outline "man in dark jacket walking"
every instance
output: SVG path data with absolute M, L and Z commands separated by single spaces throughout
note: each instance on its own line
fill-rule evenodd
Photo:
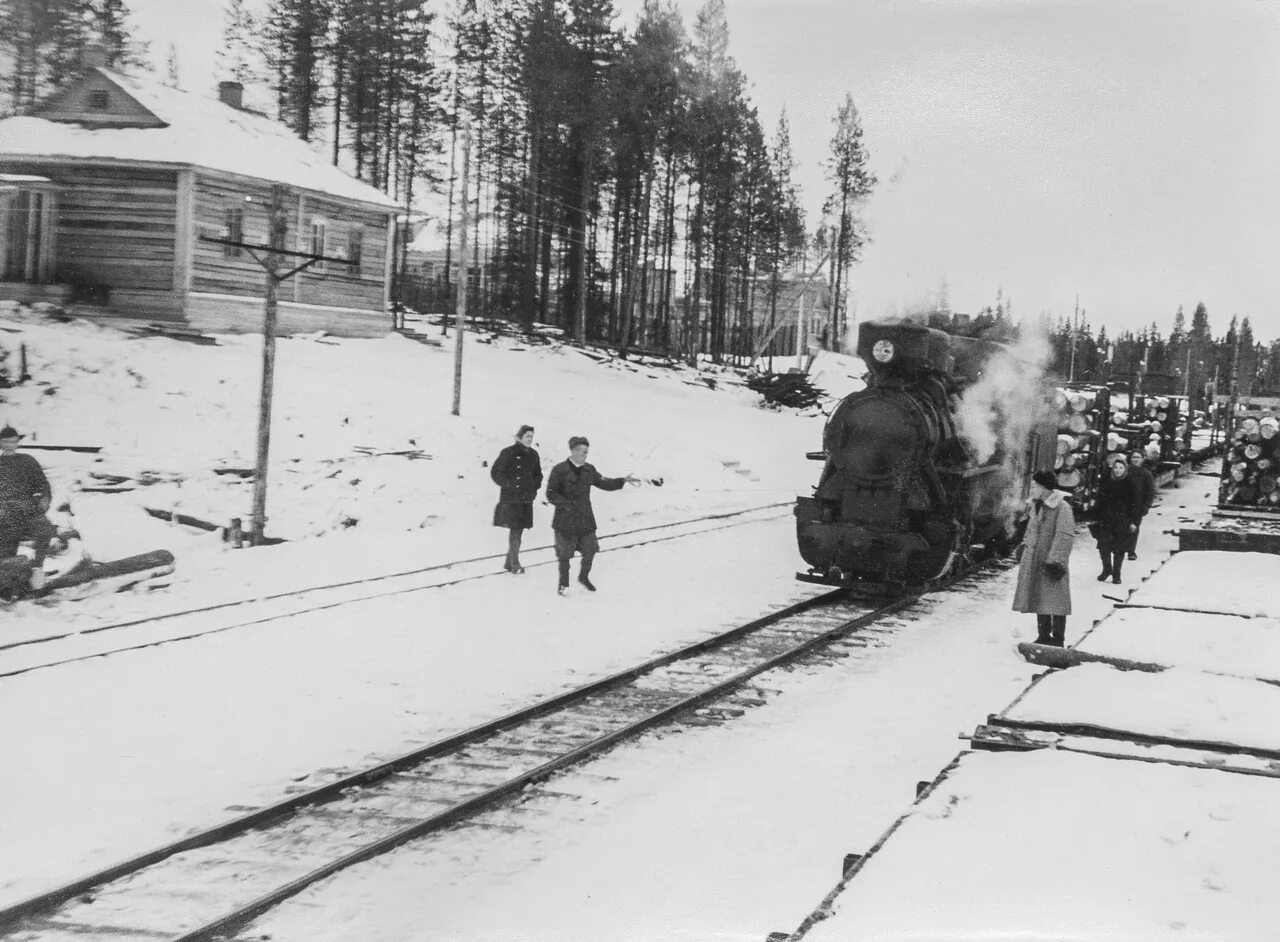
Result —
M 564 596 L 569 584 L 570 562 L 575 552 L 580 552 L 582 557 L 578 580 L 588 591 L 596 591 L 589 578 L 594 556 L 598 552 L 597 527 L 591 504 L 591 487 L 609 491 L 620 490 L 626 483 L 638 483 L 638 479 L 629 475 L 622 478 L 605 478 L 586 460 L 590 443 L 585 437 L 575 436 L 569 439 L 570 457 L 552 468 L 546 491 L 547 500 L 554 506 L 553 527 L 559 570 L 558 593 Z
M 1138 529 L 1133 532 L 1133 541 L 1127 555 L 1129 560 L 1136 560 L 1136 542 L 1142 522 L 1152 505 L 1157 491 L 1154 475 L 1145 467 L 1145 453 L 1140 450 L 1134 450 L 1129 457 L 1130 471 L 1129 475 L 1139 502 L 1139 518 L 1137 524 Z
M 499 501 L 494 510 L 493 525 L 508 529 L 508 551 L 504 567 L 507 571 L 519 574 L 525 571 L 519 560 L 523 531 L 533 527 L 532 506 L 543 480 L 539 453 L 533 448 L 534 428 L 523 424 L 516 434 L 514 443 L 501 451 L 491 467 L 491 478 L 500 488 Z
M 34 554 L 31 584 L 34 589 L 43 586 L 43 563 L 56 530 L 45 515 L 51 503 L 51 487 L 38 462 L 29 455 L 17 452 L 22 437 L 14 428 L 7 426 L 0 430 L 0 561 L 15 556 L 20 542 L 28 540 L 33 542 Z

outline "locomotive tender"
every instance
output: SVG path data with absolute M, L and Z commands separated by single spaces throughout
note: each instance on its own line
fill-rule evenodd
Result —
M 825 463 L 813 496 L 796 499 L 798 551 L 811 568 L 796 575 L 800 580 L 835 585 L 874 583 L 886 586 L 920 585 L 959 572 L 972 562 L 980 546 L 1004 553 L 1020 538 L 1014 513 L 1023 506 L 1034 471 L 1053 468 L 1057 428 L 1050 418 L 1021 417 L 1017 423 L 1030 427 L 1025 440 L 997 449 L 981 464 L 957 429 L 957 409 L 963 392 L 981 378 L 985 364 L 1003 346 L 990 341 L 956 337 L 918 324 L 866 322 L 860 326 L 857 352 L 869 369 L 866 388 L 844 398 L 829 417 L 823 433 L 824 452 L 809 454 Z M 1010 417 L 996 415 L 997 425 Z

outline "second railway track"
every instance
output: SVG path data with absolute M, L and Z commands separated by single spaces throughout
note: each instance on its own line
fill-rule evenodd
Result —
M 907 596 L 882 605 L 837 600 L 839 593 L 827 593 L 563 694 L 133 858 L 0 911 L 0 939 L 49 942 L 106 938 L 119 942 L 191 942 L 225 938 L 282 901 L 333 874 L 516 798 L 526 787 L 656 727 L 723 700 L 730 700 L 752 677 L 839 641 L 912 603 L 918 596 Z
M 224 602 L 49 635 L 0 643 L 0 679 L 102 657 L 185 641 L 357 603 L 447 587 L 480 579 L 508 577 L 504 572 L 488 566 L 504 557 L 500 554 L 453 561 L 399 572 Z M 615 532 L 601 537 L 605 552 L 636 548 L 780 519 L 791 515 L 777 512 L 780 505 L 774 504 Z M 554 565 L 549 546 L 527 547 L 529 569 Z

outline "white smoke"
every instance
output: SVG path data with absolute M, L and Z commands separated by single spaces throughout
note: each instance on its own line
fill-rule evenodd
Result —
M 999 453 L 1008 464 L 1019 459 L 1025 450 L 1036 423 L 1043 418 L 1049 408 L 1043 392 L 1044 377 L 1051 353 L 1048 339 L 1040 325 L 1023 322 L 1019 340 L 995 353 L 986 363 L 979 379 L 962 393 L 956 416 L 958 433 L 971 449 L 979 463 L 986 463 Z

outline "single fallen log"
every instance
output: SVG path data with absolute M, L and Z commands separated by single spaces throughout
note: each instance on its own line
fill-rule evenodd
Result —
M 1086 663 L 1102 663 L 1123 670 L 1135 670 L 1147 672 L 1160 672 L 1166 670 L 1169 666 L 1148 662 L 1142 662 L 1091 653 L 1072 648 L 1060 647 L 1027 642 L 1018 643 L 1018 651 L 1027 661 L 1042 666 L 1062 669 L 1077 666 Z
M 44 595 L 57 590 L 90 582 L 116 577 L 139 575 L 142 579 L 172 573 L 176 559 L 168 550 L 157 550 L 117 560 L 106 562 L 89 562 L 53 579 L 48 580 L 42 589 L 33 594 Z
M 21 447 L 25 450 L 35 450 L 68 451 L 82 453 L 97 453 L 101 451 L 103 446 L 65 445 L 56 445 L 33 443 L 24 443 Z

